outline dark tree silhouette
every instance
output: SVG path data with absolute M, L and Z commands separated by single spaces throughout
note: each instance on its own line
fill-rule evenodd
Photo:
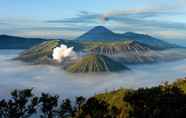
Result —
M 34 113 L 36 117 L 47 118 L 115 118 L 117 109 L 115 108 L 109 109 L 109 105 L 106 102 L 98 100 L 95 98 L 91 98 L 87 100 L 83 96 L 77 97 L 76 96 L 76 100 L 74 104 L 72 104 L 70 100 L 66 99 L 62 100 L 61 104 L 59 104 L 58 96 L 53 96 L 47 93 L 42 93 L 40 97 L 37 97 L 32 94 L 32 89 L 26 89 L 24 90 L 14 90 L 11 94 L 12 98 L 9 100 L 4 100 L 4 99 L 0 101 L 0 118 L 30 118 Z
M 130 113 L 130 117 L 133 118 L 180 118 L 184 116 L 186 112 L 186 95 L 178 88 L 174 86 L 171 86 L 167 84 L 164 86 L 155 87 L 151 88 L 139 89 L 135 91 L 129 91 L 127 95 L 124 97 L 124 101 L 126 101 L 130 103 L 133 109 L 134 110 Z
M 48 94 L 42 93 L 41 97 L 40 97 L 39 101 L 41 104 L 41 108 L 43 115 L 42 113 L 41 118 L 54 118 L 52 117 L 56 116 L 57 109 L 58 103 L 58 98 L 60 97 L 56 96 L 52 96 Z
M 0 103 L 0 117 L 3 118 L 27 118 L 31 116 L 32 114 L 36 112 L 37 108 L 36 105 L 37 107 L 38 101 L 38 97 L 34 96 L 32 93 L 32 89 L 24 89 L 26 90 L 18 91 L 20 90 L 15 90 L 11 93 L 12 99 L 8 100 L 9 101 L 3 100 L 1 100 Z
M 65 99 L 65 101 L 64 99 L 61 105 L 60 104 L 59 112 L 58 112 L 60 117 L 63 118 L 70 118 L 75 116 L 74 111 L 72 107 L 71 102 L 69 99 Z

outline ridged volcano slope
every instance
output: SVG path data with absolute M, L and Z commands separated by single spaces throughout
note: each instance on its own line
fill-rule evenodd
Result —
M 139 43 L 135 41 L 118 41 L 120 42 L 106 43 L 98 44 L 95 48 L 91 49 L 91 52 L 99 54 L 108 55 L 113 55 L 117 54 L 122 53 L 134 52 L 137 53 L 141 51 L 141 52 L 150 51 L 151 49 L 146 46 Z
M 119 42 L 102 43 L 98 44 L 98 45 L 91 49 L 90 48 L 90 53 L 97 54 L 99 54 L 107 56 L 113 59 L 123 63 L 126 64 L 136 64 L 149 63 L 153 63 L 159 60 L 160 57 L 161 56 L 149 47 L 145 45 L 135 41 L 117 41 Z
M 100 55 L 96 55 L 92 54 L 94 55 L 88 55 L 79 60 L 70 66 L 66 69 L 69 72 L 76 73 L 80 73 L 97 72 L 114 72 L 123 70 L 127 70 L 129 69 L 120 63 L 113 60 L 106 56 Z

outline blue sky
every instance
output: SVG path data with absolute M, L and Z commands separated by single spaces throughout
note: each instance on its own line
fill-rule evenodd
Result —
M 71 39 L 80 35 L 93 27 L 98 25 L 102 25 L 107 27 L 116 32 L 123 33 L 129 31 L 148 34 L 165 39 L 169 40 L 174 39 L 179 39 L 179 41 L 186 41 L 186 0 L 121 0 L 0 0 L 0 34 L 5 34 L 21 36 L 30 37 L 60 38 L 67 38 Z

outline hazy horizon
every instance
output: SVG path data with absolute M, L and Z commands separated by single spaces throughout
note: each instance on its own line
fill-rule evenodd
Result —
M 158 0 L 154 1 L 150 0 L 143 0 L 139 1 L 135 0 L 100 0 L 91 0 L 87 1 L 81 0 L 76 1 L 66 0 L 33 0 L 29 1 L 21 0 L 0 0 L 0 15 L 1 13 L 0 22 L 1 25 L 0 30 L 0 34 L 12 35 L 26 37 L 49 38 L 60 38 L 71 39 L 77 37 L 83 33 L 86 32 L 95 26 L 101 25 L 106 27 L 110 29 L 115 32 L 121 33 L 128 32 L 134 32 L 148 34 L 158 38 L 163 39 L 168 41 L 174 40 L 175 43 L 177 40 L 183 42 L 186 40 L 186 0 L 171 0 L 173 1 L 165 0 Z

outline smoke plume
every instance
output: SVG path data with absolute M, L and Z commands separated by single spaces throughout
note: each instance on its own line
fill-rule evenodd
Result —
M 69 47 L 69 49 L 66 45 L 62 44 L 61 43 L 60 47 L 57 47 L 53 49 L 53 55 L 52 53 L 53 60 L 55 60 L 59 62 L 62 62 L 64 58 L 65 59 L 67 57 L 74 57 L 76 54 L 73 50 L 74 47 Z

